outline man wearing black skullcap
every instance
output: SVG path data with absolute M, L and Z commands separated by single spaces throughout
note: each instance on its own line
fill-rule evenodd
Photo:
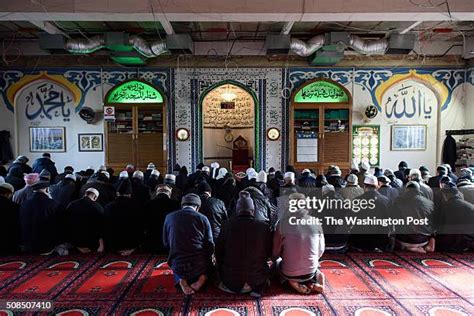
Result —
M 40 254 L 50 254 L 63 240 L 63 235 L 64 231 L 62 227 L 64 219 L 64 207 L 57 202 L 51 199 L 48 191 L 49 181 L 40 181 L 32 185 L 33 193 L 32 197 L 22 203 L 20 210 L 20 219 L 21 239 L 24 252 Z
M 133 199 L 132 198 L 132 187 L 130 181 L 128 180 L 121 182 L 117 189 L 117 199 L 106 205 L 104 212 L 104 238 L 105 246 L 110 250 L 119 252 L 121 255 L 125 256 L 129 255 L 135 251 L 141 241 L 143 232 L 139 216 Z
M 214 242 L 216 242 L 223 224 L 228 218 L 228 214 L 224 202 L 212 196 L 211 197 L 212 190 L 210 185 L 206 182 L 203 182 L 198 185 L 198 189 L 199 195 L 201 199 L 201 207 L 199 211 L 208 218 L 212 229 L 213 236 Z
M 440 179 L 444 176 L 447 176 L 448 172 L 447 168 L 445 166 L 441 165 L 439 166 L 438 166 L 436 171 L 437 175 L 429 178 L 428 183 L 428 185 L 432 188 L 438 188 L 440 187 L 439 183 Z
M 188 193 L 182 199 L 181 205 L 182 209 L 174 212 L 166 216 L 163 233 L 163 243 L 169 250 L 168 263 L 173 271 L 174 277 L 176 283 L 186 295 L 190 295 L 200 290 L 206 281 L 212 267 L 212 255 L 214 251 L 214 245 L 210 223 L 206 216 L 202 215 L 198 211 L 201 205 L 201 200 L 199 196 L 193 193 Z
M 230 219 L 224 224 L 216 245 L 216 258 L 219 275 L 221 281 L 220 288 L 225 291 L 233 293 L 250 293 L 251 296 L 259 297 L 262 290 L 267 286 L 270 273 L 267 260 L 271 255 L 272 243 L 272 235 L 269 225 L 255 218 L 255 205 L 249 193 L 245 191 L 241 191 L 236 204 L 236 216 Z
M 401 160 L 398 166 L 398 170 L 394 172 L 394 175 L 404 183 L 404 184 L 407 183 L 407 180 L 405 176 L 405 170 L 408 169 L 408 165 L 407 162 Z

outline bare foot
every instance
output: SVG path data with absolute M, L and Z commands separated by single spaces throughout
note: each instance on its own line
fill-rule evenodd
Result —
M 179 282 L 179 284 L 182 290 L 185 295 L 190 295 L 194 294 L 194 290 L 190 287 L 185 279 L 180 279 Z
M 296 281 L 289 281 L 290 286 L 295 289 L 298 293 L 306 295 L 311 293 L 311 289 L 305 285 L 301 284 Z
M 406 248 L 407 251 L 418 253 L 422 253 L 425 254 L 426 252 L 424 248 L 420 247 L 409 247 L 411 248 Z
M 423 248 L 427 251 L 425 252 L 434 252 L 435 250 L 435 240 L 434 238 L 430 238 L 429 243 Z
M 200 290 L 200 289 L 204 284 L 206 282 L 207 278 L 205 275 L 201 275 L 197 281 L 192 284 L 191 285 L 190 287 L 196 292 Z
M 312 284 L 310 287 L 312 292 L 319 294 L 323 293 L 324 292 L 325 282 L 325 274 L 320 271 L 318 271 L 317 274 L 316 279 L 317 277 L 317 283 Z
M 130 250 L 125 250 L 119 251 L 120 255 L 123 256 L 128 256 L 132 254 L 135 250 L 136 249 L 128 249 Z
M 89 253 L 92 251 L 88 248 L 82 248 L 78 247 L 77 249 L 83 254 Z

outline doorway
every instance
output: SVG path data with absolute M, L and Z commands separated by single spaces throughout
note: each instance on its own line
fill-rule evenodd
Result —
M 258 152 L 258 139 L 257 135 L 258 123 L 256 119 L 258 110 L 255 95 L 245 87 L 236 82 L 228 81 L 217 84 L 212 87 L 205 93 L 201 99 L 202 119 L 201 117 L 202 137 L 202 160 L 204 164 L 209 165 L 213 162 L 218 162 L 222 168 L 224 167 L 235 172 L 244 171 L 249 167 L 255 167 L 255 163 Z
M 108 166 L 120 170 L 130 163 L 142 170 L 146 169 L 148 163 L 153 163 L 161 171 L 166 170 L 167 166 L 165 143 L 166 127 L 166 111 L 165 100 L 162 93 L 156 88 L 147 82 L 133 79 L 122 83 L 110 89 L 105 98 L 105 105 L 115 107 L 115 119 L 106 123 L 105 131 L 106 139 L 106 162 Z

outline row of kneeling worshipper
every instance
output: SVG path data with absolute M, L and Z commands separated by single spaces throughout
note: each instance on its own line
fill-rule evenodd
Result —
M 30 253 L 40 255 L 100 252 L 116 252 L 124 256 L 139 252 L 166 254 L 177 284 L 186 295 L 198 291 L 208 279 L 217 277 L 222 290 L 230 292 L 245 292 L 258 297 L 267 286 L 271 273 L 278 273 L 282 282 L 288 282 L 299 294 L 319 293 L 324 290 L 324 275 L 318 270 L 319 259 L 324 252 L 342 253 L 348 251 L 390 251 L 397 249 L 421 253 L 437 251 L 459 252 L 472 251 L 474 246 L 474 209 L 473 202 L 474 186 L 471 168 L 463 168 L 456 176 L 447 165 L 440 165 L 432 177 L 424 167 L 409 169 L 407 163 L 401 161 L 398 170 L 371 168 L 364 163 L 343 173 L 338 166 L 330 166 L 325 175 L 317 175 L 310 168 L 299 172 L 289 165 L 283 173 L 272 168 L 267 171 L 250 168 L 244 173 L 234 174 L 214 163 L 209 166 L 199 165 L 195 172 L 188 174 L 186 167 L 175 166 L 173 173 L 162 176 L 152 163 L 142 172 L 129 164 L 114 177 L 114 171 L 103 166 L 75 172 L 71 165 L 53 179 L 52 172 L 46 166 L 55 166 L 50 155 L 46 154 L 42 158 L 51 160 L 43 169 L 30 170 L 27 157 L 21 156 L 9 167 L 5 177 L 0 177 L 0 213 L 3 225 L 0 235 L 0 250 L 2 254 Z M 288 216 L 307 222 L 319 217 L 370 219 L 411 218 L 423 225 L 384 225 L 373 231 L 346 221 L 336 224 L 323 221 L 316 225 L 288 226 Z M 309 197 L 317 200 L 345 201 L 323 211 L 302 207 L 287 213 L 285 201 L 305 201 Z M 13 174 L 22 175 L 22 184 L 11 183 Z M 375 204 L 374 208 L 355 208 L 370 200 Z M 269 259 L 275 263 L 269 268 Z

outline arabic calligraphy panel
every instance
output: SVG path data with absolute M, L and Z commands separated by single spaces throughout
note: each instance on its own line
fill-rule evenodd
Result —
M 387 89 L 382 98 L 382 109 L 388 119 L 402 119 L 425 120 L 431 120 L 436 114 L 439 104 L 438 100 L 434 92 L 429 88 L 423 84 L 416 81 L 405 80 Z
M 253 128 L 254 124 L 254 101 L 251 95 L 240 87 L 228 84 L 216 88 L 207 94 L 203 102 L 203 128 L 222 128 L 226 127 L 235 128 Z M 235 107 L 232 109 L 225 109 L 221 108 L 221 102 L 227 101 L 222 96 L 228 94 L 233 95 L 232 102 L 235 102 Z
M 53 81 L 45 80 L 41 80 L 32 83 L 20 92 L 16 100 L 16 103 L 19 108 L 20 112 L 23 112 L 27 120 L 47 120 L 49 121 L 61 119 L 65 122 L 69 122 L 71 114 L 74 113 L 74 107 L 73 96 L 69 90 Z

